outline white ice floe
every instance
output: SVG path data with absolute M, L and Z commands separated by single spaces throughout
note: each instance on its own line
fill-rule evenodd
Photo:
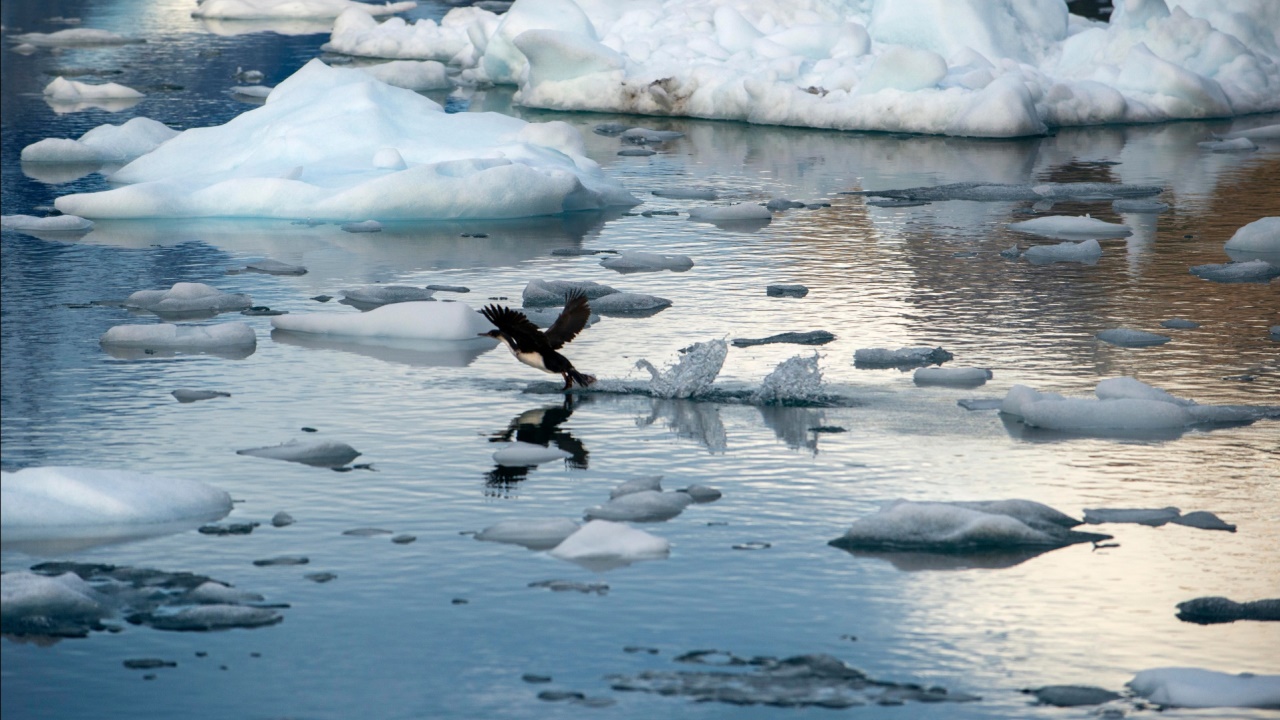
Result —
M 1140 671 L 1126 685 L 1137 694 L 1158 705 L 1176 707 L 1201 708 L 1217 707 L 1280 708 L 1280 675 L 1271 675 L 1248 673 L 1232 674 L 1197 668 L 1166 667 Z
M 549 552 L 554 557 L 600 569 L 622 566 L 638 561 L 666 558 L 670 553 L 670 545 L 667 540 L 620 523 L 604 520 L 591 520 Z
M 717 376 L 727 356 L 728 344 L 723 340 L 715 340 L 692 344 L 675 364 L 660 373 L 646 358 L 636 362 L 636 367 L 647 370 L 651 376 L 650 391 L 654 396 L 665 398 L 688 398 L 709 389 Z
M 179 478 L 154 476 L 127 471 L 92 468 L 47 466 L 27 468 L 13 472 L 0 472 L 0 524 L 4 541 L 82 538 L 125 537 L 146 533 L 141 526 L 216 520 L 231 512 L 231 498 L 227 493 L 200 482 Z
M 694 264 L 688 255 L 654 253 L 639 251 L 625 251 L 615 255 L 607 256 L 601 260 L 601 266 L 622 273 L 653 272 L 651 271 L 670 270 L 676 272 L 683 272 L 692 268 Z
M 767 207 L 754 203 L 740 203 L 726 206 L 706 206 L 690 208 L 689 219 L 697 221 L 708 222 L 762 221 L 772 219 L 772 213 Z
M 103 124 L 88 131 L 77 140 L 58 138 L 48 138 L 24 147 L 19 158 L 25 163 L 122 163 L 130 161 L 153 150 L 161 144 L 180 133 L 159 122 L 145 117 L 136 117 L 120 125 Z
M 882 507 L 876 514 L 857 520 L 844 535 L 830 543 L 846 549 L 944 552 L 957 552 L 1044 547 L 1049 548 L 1102 539 L 1108 536 L 1073 531 L 1068 528 L 1080 523 L 1043 504 L 1023 500 L 987 503 L 920 502 L 899 500 Z
M 163 324 L 121 325 L 112 327 L 100 337 L 100 343 L 105 346 L 143 348 L 155 350 L 200 351 L 216 351 L 222 349 L 252 348 L 256 346 L 256 336 L 251 326 L 241 321 L 206 326 Z
M 423 288 L 411 286 L 387 285 L 372 285 L 362 287 L 343 290 L 344 299 L 358 305 L 379 306 L 398 303 L 411 302 L 424 302 L 434 299 L 434 291 Z
M 1256 259 L 1247 261 L 1218 264 L 1207 264 L 1190 267 L 1190 273 L 1207 280 L 1223 283 L 1252 282 L 1267 282 L 1275 277 L 1280 276 L 1280 267 L 1275 266 L 1263 259 Z
M 293 440 L 279 445 L 238 450 L 236 454 L 241 455 L 280 460 L 322 467 L 339 467 L 347 464 L 362 454 L 347 443 L 334 441 L 306 441 Z
M 0 228 L 22 232 L 86 232 L 93 228 L 93 223 L 87 219 L 72 215 L 59 215 L 43 217 L 27 215 L 5 215 L 0 218 Z
M 1067 239 L 1108 238 L 1131 236 L 1132 232 L 1126 225 L 1110 223 L 1087 216 L 1047 216 L 1020 222 L 1010 223 L 1008 227 L 1013 230 L 1042 236 Z
M 247 99 L 255 101 L 265 101 L 274 89 L 274 87 L 261 85 L 239 85 L 231 87 L 230 91 L 233 96 L 238 96 L 242 99 Z
M 1170 341 L 1171 337 L 1145 331 L 1125 328 L 1113 328 L 1101 331 L 1095 335 L 1098 339 L 1108 343 L 1124 347 L 1145 347 L 1161 345 Z
M 653 476 L 647 476 L 623 482 L 612 489 L 610 495 L 611 500 L 616 499 L 622 496 L 643 491 L 651 491 L 662 492 L 661 482 L 663 475 L 655 475 Z
M 532 123 L 495 113 L 446 114 L 439 104 L 414 92 L 390 86 L 357 70 L 330 67 L 315 59 L 277 86 L 266 103 L 217 127 L 189 129 L 109 176 L 125 187 L 59 197 L 55 204 L 65 212 L 92 218 L 225 217 L 308 218 L 318 220 L 345 220 L 354 216 L 382 221 L 457 218 L 507 218 L 546 215 L 637 202 L 618 183 L 606 177 L 598 164 L 586 157 L 581 134 L 564 122 Z M 403 169 L 380 167 L 373 160 L 385 148 L 395 148 L 408 166 Z
M 116 33 L 104 30 L 88 28 L 72 28 L 51 33 L 28 33 L 11 36 L 16 42 L 28 44 L 39 47 L 79 47 L 101 45 L 118 45 L 144 42 L 143 40 L 120 35 Z
M 1096 263 L 1102 253 L 1102 248 L 1096 239 L 1091 239 L 1079 242 L 1065 242 L 1053 245 L 1030 246 L 1022 255 L 1032 264 L 1049 264 L 1057 262 L 1076 262 L 1088 264 Z
M 1280 253 L 1280 216 L 1263 218 L 1248 224 L 1238 229 L 1226 243 L 1224 249 L 1229 250 L 1265 253 Z
M 158 313 L 224 312 L 242 310 L 252 306 L 252 299 L 248 294 L 227 293 L 202 283 L 179 282 L 174 284 L 169 290 L 145 290 L 132 293 L 123 303 L 125 307 L 140 309 Z
M 528 282 L 522 293 L 522 302 L 525 307 L 563 306 L 567 294 L 581 292 L 590 300 L 594 300 L 610 294 L 619 293 L 617 289 L 592 281 L 549 281 L 538 279 Z
M 234 605 L 245 603 L 262 602 L 265 598 L 261 594 L 237 589 L 222 583 L 210 580 L 203 583 L 183 594 L 182 600 L 189 603 L 210 605 L 219 604 L 229 604 Z
M 651 0 L 621 5 L 583 0 L 517 0 L 502 17 L 471 7 L 452 10 L 437 26 L 391 20 L 378 27 L 369 16 L 338 23 L 326 50 L 390 57 L 432 58 L 453 63 L 467 82 L 519 84 L 516 101 L 529 107 L 698 117 L 823 128 L 997 137 L 1043 134 L 1052 127 L 1234 116 L 1280 109 L 1280 48 L 1270 28 L 1280 26 L 1280 8 L 1269 2 L 1224 5 L 1200 0 L 1147 0 L 1119 5 L 1106 24 L 1070 16 L 1064 3 L 1054 0 L 1002 0 L 950 3 L 943 14 L 935 0 L 764 0 L 748 3 L 725 0 Z
M 381 4 L 358 2 L 351 0 L 198 0 L 198 6 L 192 13 L 192 17 L 226 20 L 296 19 L 319 18 L 334 18 L 353 7 L 371 15 L 388 15 L 407 11 L 416 7 L 417 3 L 412 1 L 388 2 Z
M 571 519 L 512 519 L 504 520 L 486 528 L 475 535 L 477 540 L 521 545 L 532 550 L 548 550 L 555 547 L 579 529 L 579 524 Z
M 421 302 L 403 302 L 385 305 L 363 313 L 297 313 L 272 317 L 271 322 L 276 329 L 305 333 L 350 336 L 453 341 L 472 340 L 493 328 L 482 316 L 465 303 Z
M 985 368 L 958 368 L 928 367 L 915 370 L 913 376 L 914 383 L 918 385 L 938 385 L 969 388 L 978 387 L 984 384 L 993 377 L 992 371 Z
M 606 520 L 618 522 L 661 522 L 678 516 L 693 500 L 689 494 L 680 491 L 668 492 L 653 490 L 640 490 L 613 498 L 604 504 L 587 508 L 584 512 L 584 519 L 589 520 Z
M 424 91 L 450 88 L 451 84 L 444 65 L 436 61 L 397 60 L 374 65 L 355 66 L 356 69 L 366 73 L 390 85 L 415 91 Z
M 493 460 L 497 465 L 508 467 L 522 467 L 535 466 L 543 463 L 570 458 L 572 453 L 556 448 L 518 441 L 510 443 L 505 447 L 493 453 Z
M 1198 146 L 1203 149 L 1213 152 L 1251 152 L 1257 150 L 1258 146 L 1248 138 L 1242 137 L 1220 140 L 1214 140 L 1199 142 Z
M 43 94 L 50 100 L 56 102 L 74 103 L 86 100 L 121 99 L 138 99 L 146 96 L 138 91 L 116 83 L 92 84 L 75 81 L 69 81 L 59 75 L 44 88 Z
M 672 305 L 672 300 L 642 293 L 618 292 L 590 301 L 590 309 L 602 315 L 647 315 L 661 310 Z
M 909 367 L 913 366 L 939 364 L 952 359 L 952 354 L 940 347 L 918 346 L 920 347 L 905 347 L 894 350 L 883 348 L 864 348 L 855 350 L 855 364 L 864 367 Z

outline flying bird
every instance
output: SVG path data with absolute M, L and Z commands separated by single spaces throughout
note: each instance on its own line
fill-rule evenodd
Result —
M 565 382 L 564 391 L 570 390 L 575 383 L 584 388 L 595 382 L 596 377 L 579 372 L 568 359 L 557 351 L 579 334 L 586 324 L 591 312 L 585 292 L 576 291 L 568 294 L 562 312 L 545 332 L 539 329 L 524 313 L 507 307 L 490 304 L 481 309 L 481 314 L 497 328 L 481 335 L 502 340 L 520 362 L 545 372 L 562 375 Z

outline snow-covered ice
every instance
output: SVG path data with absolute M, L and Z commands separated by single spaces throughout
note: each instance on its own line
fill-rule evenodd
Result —
M 152 150 L 179 133 L 160 122 L 144 117 L 136 117 L 120 125 L 105 124 L 89 130 L 76 140 L 64 138 L 48 138 L 24 147 L 19 158 L 25 163 L 57 163 L 64 164 L 99 163 L 126 163 Z
M 505 447 L 493 452 L 493 461 L 500 466 L 513 467 L 520 467 L 535 466 L 543 463 L 571 458 L 572 453 L 556 448 L 518 441 L 510 443 Z
M 93 228 L 93 223 L 87 219 L 72 215 L 58 215 L 43 217 L 19 214 L 17 215 L 5 215 L 0 218 L 0 229 L 14 230 L 21 232 L 68 233 L 81 233 L 86 232 Z
M 1091 239 L 1078 242 L 1065 242 L 1053 245 L 1039 245 L 1030 247 L 1022 254 L 1028 261 L 1034 264 L 1049 264 L 1059 262 L 1076 262 L 1088 264 L 1095 264 L 1102 255 L 1102 248 L 1096 239 Z
M 1099 332 L 1095 336 L 1100 340 L 1112 344 L 1124 347 L 1145 347 L 1161 345 L 1170 341 L 1171 337 L 1149 332 L 1126 328 L 1111 328 Z
M 1239 228 L 1225 244 L 1224 249 L 1231 251 L 1238 251 L 1280 254 L 1280 216 L 1262 218 Z
M 681 491 L 665 492 L 657 490 L 642 490 L 625 494 L 611 499 L 605 504 L 587 508 L 584 512 L 584 519 L 589 520 L 607 520 L 619 522 L 661 522 L 675 517 L 694 501 L 690 495 Z
M 475 340 L 479 334 L 487 332 L 493 327 L 481 315 L 465 303 L 421 302 L 399 302 L 379 307 L 364 313 L 349 312 L 333 313 L 296 313 L 273 317 L 270 322 L 274 328 L 293 332 L 330 335 L 452 341 Z
M 664 398 L 689 398 L 710 388 L 727 357 L 728 345 L 724 340 L 715 340 L 692 344 L 675 364 L 660 372 L 646 358 L 636 362 L 636 367 L 647 370 L 651 374 L 650 391 L 654 396 Z
M 766 221 L 772 219 L 772 213 L 767 207 L 754 203 L 739 203 L 726 206 L 703 206 L 691 208 L 688 215 L 690 220 L 715 223 L 722 222 L 753 221 Z
M 692 268 L 694 264 L 690 256 L 677 254 L 665 254 L 637 251 L 625 251 L 614 255 L 606 256 L 601 261 L 601 266 L 623 274 L 667 270 L 675 272 L 683 272 Z
M 54 102 L 73 103 L 88 100 L 119 99 L 139 99 L 146 96 L 136 90 L 116 83 L 92 84 L 75 81 L 70 81 L 60 76 L 49 83 L 44 89 L 43 93 L 45 97 Z
M 868 368 L 907 367 L 940 364 L 953 358 L 952 354 L 940 347 L 905 347 L 892 350 L 881 348 L 864 348 L 855 350 L 855 365 Z
M 194 325 L 156 324 L 118 325 L 111 328 L 100 337 L 100 343 L 105 346 L 111 346 L 166 350 L 199 352 L 223 350 L 250 349 L 256 346 L 256 335 L 252 327 L 242 321 L 212 325 L 198 326 Z
M 372 65 L 352 66 L 358 70 L 364 72 L 392 86 L 420 92 L 449 88 L 452 84 L 448 77 L 445 65 L 437 61 L 431 60 L 420 61 L 414 60 L 394 60 L 389 62 Z
M 579 524 L 573 520 L 557 518 L 545 519 L 541 518 L 531 519 L 520 518 L 503 520 L 475 534 L 477 540 L 521 545 L 532 550 L 548 550 L 555 547 L 579 529 Z
M 198 6 L 192 13 L 192 17 L 228 20 L 244 20 L 314 18 L 334 18 L 352 8 L 371 15 L 388 15 L 407 11 L 416 7 L 417 3 L 413 1 L 374 3 L 356 2 L 352 0 L 198 0 Z
M 1127 685 L 1133 692 L 1158 705 L 1174 707 L 1203 708 L 1219 707 L 1280 708 L 1280 675 L 1270 675 L 1249 673 L 1231 674 L 1199 668 L 1165 667 L 1139 671 Z
M 474 7 L 455 8 L 439 22 L 426 18 L 407 23 L 403 18 L 393 17 L 379 24 L 370 14 L 357 7 L 344 10 L 335 20 L 330 39 L 321 49 L 326 52 L 341 53 L 354 56 L 392 59 L 450 61 L 471 45 L 468 28 L 474 25 L 487 37 L 500 20 L 493 13 Z
M 1009 228 L 1016 231 L 1048 237 L 1064 239 L 1086 239 L 1126 237 L 1133 233 L 1126 225 L 1110 223 L 1087 216 L 1047 216 L 1009 224 Z
M 627 565 L 638 561 L 660 559 L 667 557 L 670 551 L 670 543 L 664 539 L 620 523 L 604 520 L 591 520 L 549 552 L 551 556 L 580 564 L 593 569 L 606 569 Z
M 959 368 L 927 367 L 915 370 L 913 376 L 914 383 L 918 385 L 938 385 L 969 388 L 982 386 L 993 377 L 992 371 L 985 368 Z
M 1093 542 L 1110 536 L 1075 531 L 1068 529 L 1078 523 L 1052 508 L 1030 501 L 1012 501 L 1004 503 L 966 503 L 920 502 L 899 500 L 882 507 L 876 514 L 857 520 L 844 535 L 831 541 L 832 545 L 846 549 L 947 552 L 964 552 L 1032 547 L 1059 547 L 1081 542 Z M 1066 518 L 1070 525 L 1058 518 Z
M 392 87 L 358 70 L 330 67 L 315 59 L 275 87 L 267 102 L 217 127 L 189 129 L 111 175 L 110 180 L 125 186 L 100 192 L 75 194 L 58 198 L 55 204 L 61 211 L 91 218 L 252 217 L 345 220 L 355 217 L 382 221 L 457 218 L 515 218 L 632 204 L 637 201 L 586 156 L 581 134 L 564 122 L 532 123 L 495 113 L 446 114 L 440 105 L 412 91 Z M 373 159 L 384 148 L 395 148 L 408 166 L 404 169 L 378 167 Z
M 198 523 L 219 519 L 231 512 L 231 498 L 227 493 L 200 482 L 181 478 L 153 476 L 129 471 L 79 467 L 45 466 L 0 473 L 0 526 L 5 541 L 83 538 L 127 537 L 145 533 L 145 526 L 186 522 Z
M 202 283 L 179 282 L 174 284 L 169 290 L 146 290 L 134 292 L 122 302 L 125 307 L 141 309 L 160 314 L 176 314 L 200 312 L 226 312 L 246 309 L 252 306 L 251 296 L 245 294 L 227 293 Z
M 339 467 L 347 464 L 362 454 L 347 443 L 336 441 L 307 441 L 293 440 L 279 445 L 238 450 L 235 454 L 264 458 L 281 460 L 322 467 Z

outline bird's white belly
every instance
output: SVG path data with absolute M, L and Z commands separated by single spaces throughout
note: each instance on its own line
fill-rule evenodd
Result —
M 520 362 L 544 372 L 553 373 L 546 368 L 542 354 L 534 352 L 520 352 L 513 349 L 513 354 Z

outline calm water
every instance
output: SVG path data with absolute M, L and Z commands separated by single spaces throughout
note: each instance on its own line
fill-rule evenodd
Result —
M 847 710 L 862 717 L 1087 717 L 1090 711 L 1030 707 L 1018 688 L 1073 682 L 1117 689 L 1142 668 L 1186 665 L 1225 671 L 1280 672 L 1275 624 L 1189 625 L 1174 618 L 1175 603 L 1208 594 L 1248 600 L 1280 594 L 1280 425 L 1273 421 L 1162 440 L 1027 437 L 991 412 L 965 412 L 957 399 L 1002 396 L 1011 384 L 1086 396 L 1099 379 L 1127 374 L 1203 403 L 1280 404 L 1280 355 L 1266 328 L 1280 323 L 1277 286 L 1211 284 L 1187 273 L 1188 266 L 1228 261 L 1221 244 L 1241 225 L 1280 212 L 1280 151 L 1209 155 L 1194 144 L 1232 122 L 1093 128 L 1017 142 L 831 133 L 687 120 L 628 120 L 687 133 L 651 158 L 617 157 L 618 141 L 589 132 L 596 123 L 627 119 L 511 109 L 508 90 L 454 97 L 454 106 L 567 121 L 583 129 L 591 154 L 646 202 L 639 210 L 686 210 L 697 202 L 652 198 L 649 191 L 703 185 L 742 202 L 782 196 L 831 206 L 785 212 L 761 228 L 723 228 L 669 216 L 613 215 L 397 227 L 373 235 L 255 222 L 105 223 L 76 243 L 3 233 L 3 467 L 74 464 L 197 479 L 228 490 L 239 502 L 228 521 L 264 521 L 284 509 L 299 522 L 231 538 L 190 533 L 56 554 L 52 558 L 202 573 L 289 605 L 280 626 L 191 635 L 138 627 L 45 645 L 2 640 L 4 713 L 15 718 L 349 717 L 829 717 L 830 710 L 731 706 L 609 690 L 606 674 L 686 668 L 671 661 L 686 650 L 714 648 L 744 656 L 830 653 L 882 680 L 934 684 L 984 697 L 980 703 Z M 582 448 L 571 463 L 548 463 L 522 476 L 494 472 L 492 438 L 546 410 L 565 410 L 560 396 L 525 392 L 536 376 L 501 350 L 476 355 L 271 338 L 268 318 L 245 318 L 258 332 L 258 351 L 242 361 L 203 356 L 117 360 L 96 339 L 113 324 L 150 321 L 114 307 L 67 307 L 185 281 L 208 283 L 290 313 L 353 310 L 308 299 L 367 283 L 467 285 L 469 302 L 518 295 L 530 278 L 593 280 L 673 299 L 673 307 L 649 319 L 604 318 L 570 347 L 577 366 L 602 377 L 642 379 L 634 360 L 668 364 L 690 342 L 825 328 L 838 339 L 817 349 L 826 382 L 848 408 L 768 408 L 596 394 L 576 399 L 566 420 L 540 428 Z M 181 128 L 217 124 L 250 108 L 227 95 L 236 67 L 261 69 L 273 85 L 316 54 L 327 33 L 282 34 L 192 21 L 187 2 L 5 4 L 5 30 L 59 30 L 41 17 L 82 17 L 84 26 L 145 35 L 147 45 L 3 56 L 3 213 L 31 213 L 69 192 L 106 187 L 101 174 L 54 178 L 17 162 L 23 145 L 145 115 Z M 917 570 L 826 546 L 884 499 L 1035 499 L 1077 516 L 1084 507 L 1164 507 L 1213 511 L 1241 528 L 1237 534 L 1113 524 L 1119 548 L 1066 547 L 1005 569 Z M 1135 235 L 1107 242 L 1097 265 L 1032 266 L 997 254 L 1025 238 L 1004 227 L 1025 216 L 1029 203 L 945 203 L 880 209 L 842 191 L 967 182 L 1103 181 L 1158 184 L 1172 209 L 1162 215 L 1115 217 L 1108 202 L 1058 204 L 1052 212 L 1129 222 Z M 514 546 L 479 542 L 464 534 L 507 518 L 576 517 L 624 479 L 659 472 L 668 488 L 712 484 L 725 498 L 645 529 L 673 541 L 672 557 L 599 574 Z M 976 390 L 914 387 L 909 372 L 854 369 L 855 348 L 943 345 L 959 366 L 991 367 L 996 379 Z M 133 109 L 56 114 L 38 95 L 54 72 L 91 67 L 148 95 Z M 235 455 L 234 450 L 300 439 L 338 439 L 357 447 L 374 470 L 342 472 Z M 690 254 L 692 271 L 618 275 L 589 257 L 552 257 L 551 249 L 574 246 Z M 727 388 L 752 388 L 781 361 L 814 349 L 775 345 L 731 350 L 719 382 Z M 1125 349 L 1096 342 L 1096 331 L 1121 326 L 1155 330 L 1170 316 L 1202 322 L 1159 348 Z M 224 273 L 238 263 L 264 256 L 309 267 L 302 278 Z M 547 687 L 617 700 L 601 709 L 535 699 Z M 608 595 L 551 592 L 528 583 L 551 579 L 609 583 Z M 141 656 L 178 661 L 150 683 L 120 661 Z M 232 398 L 180 405 L 168 394 L 180 386 L 224 390 Z M 370 525 L 418 536 L 407 546 L 340 533 Z M 766 298 L 767 283 L 805 283 L 806 299 Z M 14 571 L 51 558 L 5 549 L 0 565 Z M 253 567 L 255 558 L 307 554 L 307 567 Z M 1263 713 L 1215 710 L 1166 712 L 1171 717 L 1255 717 Z M 551 686 L 524 683 L 523 673 L 552 675 Z M 338 575 L 325 585 L 301 577 L 318 570 Z M 1276 123 L 1277 117 L 1252 117 L 1233 127 Z M 817 425 L 840 425 L 847 433 L 813 434 Z M 441 16 L 444 6 L 424 6 L 414 16 Z

